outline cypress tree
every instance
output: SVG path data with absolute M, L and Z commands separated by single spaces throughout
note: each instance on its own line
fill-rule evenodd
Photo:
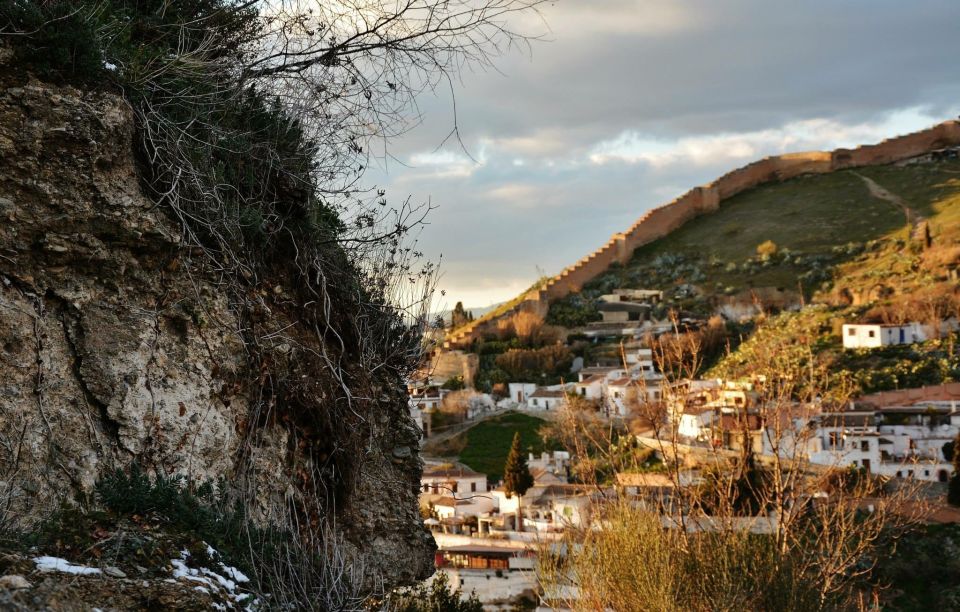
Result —
M 506 461 L 504 472 L 504 491 L 511 496 L 515 494 L 518 496 L 517 523 L 517 531 L 523 531 L 521 507 L 522 497 L 535 482 L 527 464 L 526 456 L 521 449 L 520 433 L 516 432 L 513 439 L 511 448 Z

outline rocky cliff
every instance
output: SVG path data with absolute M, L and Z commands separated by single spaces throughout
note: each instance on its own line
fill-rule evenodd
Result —
M 291 500 L 304 494 L 304 483 L 323 471 L 337 471 L 337 496 L 320 519 L 337 528 L 352 556 L 362 559 L 369 578 L 393 586 L 430 575 L 434 543 L 419 519 L 416 502 L 421 464 L 417 452 L 418 431 L 410 420 L 400 380 L 378 379 L 367 397 L 352 397 L 350 430 L 364 444 L 359 449 L 308 429 L 295 415 L 275 410 L 276 400 L 263 400 L 270 364 L 299 358 L 288 343 L 263 341 L 267 359 L 252 360 L 242 335 L 248 325 L 210 267 L 197 264 L 181 244 L 180 229 L 141 189 L 133 148 L 133 116 L 121 96 L 44 84 L 5 69 L 0 90 L 0 497 L 8 516 L 36 518 L 62 504 L 91 504 L 95 483 L 107 472 L 137 463 L 157 473 L 180 474 L 196 482 L 224 480 L 250 493 L 248 501 L 257 520 L 266 522 L 289 511 Z M 281 281 L 247 289 L 278 330 L 300 326 L 296 294 Z M 299 409 L 322 413 L 330 407 L 316 401 Z

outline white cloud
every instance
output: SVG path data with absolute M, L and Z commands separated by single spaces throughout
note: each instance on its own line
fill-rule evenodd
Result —
M 430 175 L 440 178 L 461 178 L 471 176 L 476 170 L 484 165 L 486 160 L 484 151 L 475 160 L 464 154 L 441 150 L 439 151 L 414 153 L 409 159 L 409 163 L 413 171 L 424 170 Z
M 923 108 L 916 107 L 890 113 L 878 121 L 848 125 L 835 120 L 820 118 L 791 122 L 778 128 L 736 133 L 723 133 L 684 137 L 674 140 L 650 138 L 633 131 L 624 131 L 617 138 L 596 144 L 588 154 L 589 161 L 596 165 L 614 163 L 645 164 L 657 169 L 679 164 L 690 164 L 696 166 L 734 165 L 768 155 L 811 150 L 828 150 L 871 143 L 893 136 L 925 128 L 944 118 L 930 116 Z
M 435 297 L 433 310 L 437 311 L 452 308 L 457 301 L 462 301 L 466 308 L 483 308 L 512 299 L 530 287 L 533 282 L 535 274 L 531 273 L 528 278 L 510 277 L 505 278 L 488 276 L 472 277 L 448 283 L 441 281 L 440 286 L 447 293 L 443 297 L 438 293 Z
M 420 99 L 423 122 L 392 144 L 391 153 L 411 165 L 376 169 L 366 177 L 398 196 L 437 204 L 422 235 L 423 250 L 434 259 L 443 253 L 444 286 L 470 306 L 513 296 L 535 279 L 537 265 L 554 274 L 654 207 L 763 155 L 863 144 L 914 131 L 957 114 L 960 88 L 954 73 L 960 40 L 954 33 L 960 10 L 957 0 L 918 0 L 912 3 L 874 2 L 868 15 L 860 4 L 818 0 L 790 4 L 748 0 L 566 0 L 543 5 L 550 43 L 534 43 L 531 54 L 508 51 L 492 72 L 464 74 L 464 80 Z M 449 141 L 441 152 L 433 151 L 453 129 L 452 95 L 456 95 L 459 135 L 478 164 Z M 533 34 L 543 24 L 530 22 Z

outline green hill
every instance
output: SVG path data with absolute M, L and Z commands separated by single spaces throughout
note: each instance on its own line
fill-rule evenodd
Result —
M 519 432 L 524 450 L 537 454 L 545 450 L 553 450 L 550 446 L 546 445 L 539 433 L 539 429 L 546 423 L 543 419 L 516 412 L 507 413 L 483 420 L 465 431 L 446 441 L 440 447 L 428 444 L 428 449 L 450 459 L 456 459 L 478 472 L 486 474 L 492 484 L 501 480 L 506 459 L 509 453 L 514 434 Z
M 958 315 L 956 269 L 960 261 L 960 161 L 938 161 L 862 168 L 801 177 L 752 189 L 723 202 L 718 211 L 696 218 L 664 238 L 637 249 L 626 266 L 613 266 L 576 293 L 552 304 L 547 321 L 570 328 L 598 319 L 598 297 L 619 287 L 663 289 L 666 301 L 652 313 L 664 318 L 670 310 L 704 318 L 720 312 L 734 319 L 758 301 L 770 315 L 744 325 L 731 325 L 733 347 L 746 342 L 731 354 L 708 360 L 712 375 L 742 376 L 754 367 L 755 346 L 765 334 L 795 335 L 799 326 L 811 331 L 817 357 L 845 376 L 840 376 L 857 391 L 871 391 L 960 379 L 960 365 L 954 356 L 952 336 L 917 345 L 862 353 L 841 350 L 839 333 L 842 322 L 861 321 L 893 322 L 919 320 L 925 323 Z M 932 243 L 923 240 L 928 231 Z
M 905 248 L 910 232 L 905 211 L 897 204 L 872 194 L 866 180 L 871 180 L 901 198 L 918 217 L 928 221 L 938 247 L 955 243 L 960 217 L 960 161 L 874 167 L 805 176 L 749 190 L 722 203 L 718 211 L 693 219 L 671 234 L 636 250 L 626 266 L 615 266 L 586 285 L 582 291 L 554 303 L 548 316 L 551 323 L 574 327 L 598 318 L 595 307 L 597 297 L 618 287 L 664 289 L 670 307 L 705 315 L 715 310 L 721 298 L 764 288 L 798 292 L 802 286 L 805 300 L 817 299 L 815 295 L 839 287 L 860 290 L 866 287 L 851 286 L 837 277 L 839 273 L 877 272 L 876 267 Z M 759 255 L 758 246 L 771 240 L 777 251 L 768 255 Z

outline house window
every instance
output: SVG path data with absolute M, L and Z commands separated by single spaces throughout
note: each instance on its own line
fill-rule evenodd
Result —
M 865 441 L 861 441 L 861 451 L 866 452 L 870 451 L 870 445 L 868 440 L 863 440 Z
M 533 403 L 534 406 L 538 406 L 538 400 L 536 399 L 534 399 L 532 403 Z
M 586 389 L 585 387 L 581 387 L 580 390 L 582 396 L 585 396 L 586 394 Z
M 457 482 L 453 482 L 451 487 L 453 493 L 457 493 L 458 489 L 458 484 Z
M 839 432 L 834 431 L 830 432 L 828 438 L 830 447 L 834 447 L 840 445 L 841 440 Z
M 471 492 L 476 492 L 477 488 L 477 486 L 476 482 L 471 482 Z
M 868 337 L 873 338 L 875 337 L 875 331 L 873 330 L 869 330 L 868 333 Z
M 856 335 L 856 331 L 855 328 L 848 328 L 848 336 L 854 336 Z
M 901 471 L 897 471 L 896 473 L 896 477 L 899 478 L 903 477 L 902 476 L 902 472 Z

